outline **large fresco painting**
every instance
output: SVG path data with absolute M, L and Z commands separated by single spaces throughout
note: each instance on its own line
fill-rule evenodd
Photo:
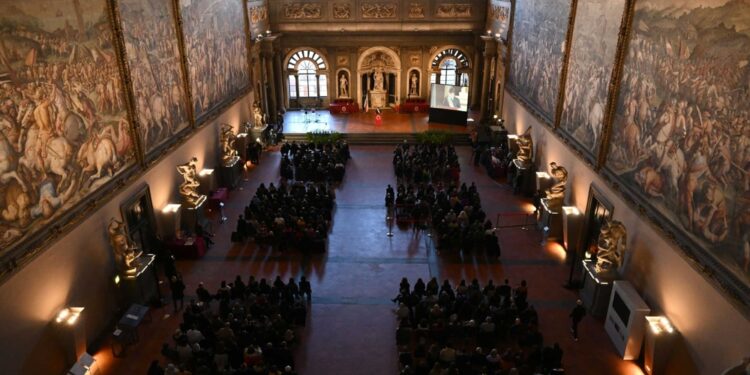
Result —
M 626 0 L 579 0 L 577 4 L 574 28 L 571 43 L 566 82 L 564 92 L 563 109 L 559 124 L 559 130 L 594 164 L 600 148 L 612 70 L 614 65 L 620 27 L 625 7 Z
M 47 238 L 73 215 L 74 209 L 109 186 L 111 182 L 135 164 L 134 147 L 129 124 L 108 9 L 105 0 L 95 1 L 25 0 L 0 2 L 0 257 L 23 256 L 15 251 Z
M 636 2 L 631 38 L 624 67 L 606 170 L 621 182 L 621 187 L 637 202 L 644 202 L 648 212 L 718 279 L 748 304 L 750 300 L 750 160 L 750 16 L 746 0 L 649 0 Z
M 525 0 L 516 2 L 512 39 L 512 59 L 508 85 L 512 92 L 520 96 L 522 100 L 528 104 L 545 119 L 548 124 L 553 124 L 556 108 L 557 98 L 571 4 L 571 0 Z
M 187 97 L 181 69 L 180 56 L 171 0 L 120 0 L 118 10 L 122 26 L 125 50 L 130 72 L 141 141 L 147 154 L 158 146 L 170 140 L 175 140 L 177 134 L 188 128 L 190 124 L 187 111 Z
M 242 0 L 180 0 L 180 13 L 182 21 L 188 70 L 196 122 L 200 123 L 216 109 L 236 98 L 249 87 L 249 69 L 247 61 L 247 50 L 245 32 L 244 4 Z

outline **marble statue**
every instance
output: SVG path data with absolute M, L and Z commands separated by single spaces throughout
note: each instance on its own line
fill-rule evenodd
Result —
M 418 96 L 418 78 L 416 73 L 412 73 L 411 77 L 410 78 L 410 95 L 413 96 Z
M 222 161 L 224 166 L 231 166 L 235 164 L 239 159 L 238 153 L 235 148 L 235 143 L 237 138 L 235 134 L 232 126 L 228 124 L 221 124 L 221 137 L 222 157 Z
M 550 165 L 551 176 L 555 179 L 555 184 L 545 191 L 546 198 L 548 207 L 554 211 L 558 211 L 562 207 L 565 196 L 566 186 L 568 174 L 566 168 L 558 165 L 553 161 Z
M 139 251 L 138 247 L 131 241 L 126 232 L 125 226 L 122 222 L 112 218 L 108 226 L 108 230 L 110 241 L 114 251 L 116 264 L 119 270 L 126 275 L 132 275 L 136 273 L 137 269 L 136 259 L 142 255 L 142 251 Z
M 177 167 L 178 172 L 182 175 L 184 182 L 179 187 L 179 192 L 184 201 L 187 206 L 195 207 L 200 205 L 206 198 L 205 196 L 198 193 L 198 188 L 200 185 L 196 168 L 197 158 L 193 157 L 189 162 L 178 166 Z
M 257 129 L 263 127 L 264 123 L 264 119 L 265 117 L 261 108 L 260 104 L 257 100 L 253 105 L 253 113 L 254 125 Z
M 379 69 L 374 72 L 373 76 L 374 82 L 374 86 L 373 90 L 377 90 L 381 91 L 384 90 L 384 75 L 382 69 Z
M 598 248 L 596 257 L 597 261 L 595 268 L 596 272 L 605 272 L 618 269 L 622 263 L 625 250 L 626 250 L 627 232 L 625 227 L 621 222 L 614 220 L 608 220 L 602 226 L 598 240 L 597 247 Z
M 342 97 L 349 97 L 348 86 L 348 81 L 346 77 L 346 74 L 342 73 L 340 76 L 339 81 L 339 96 Z
M 532 127 L 530 127 L 522 134 L 518 136 L 517 143 L 519 149 L 515 159 L 519 161 L 519 164 L 525 168 L 527 168 L 532 165 L 533 159 L 533 141 L 530 133 Z

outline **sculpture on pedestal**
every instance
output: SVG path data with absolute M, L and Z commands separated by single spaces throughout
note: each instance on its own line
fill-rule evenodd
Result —
M 530 132 L 532 127 L 530 127 L 522 134 L 518 136 L 517 143 L 519 149 L 516 156 L 516 160 L 518 161 L 519 167 L 526 168 L 532 165 L 533 159 L 533 141 Z
M 557 211 L 562 207 L 565 196 L 566 186 L 568 174 L 567 169 L 556 164 L 556 162 L 550 163 L 551 173 L 556 182 L 555 184 L 545 191 L 545 197 L 547 205 L 552 211 Z
M 193 207 L 200 206 L 206 198 L 205 196 L 198 193 L 198 188 L 200 185 L 196 168 L 197 158 L 193 157 L 189 162 L 178 166 L 177 167 L 178 172 L 182 175 L 184 181 L 179 188 L 179 192 L 186 206 Z
M 595 270 L 598 272 L 605 272 L 618 269 L 622 263 L 624 254 L 626 248 L 627 234 L 626 228 L 621 222 L 614 220 L 608 220 L 603 225 L 601 229 L 597 245 L 597 249 Z
M 346 73 L 342 73 L 340 74 L 339 83 L 339 97 L 346 98 L 350 97 L 349 96 L 349 90 L 348 86 L 349 86 L 348 80 L 346 76 Z
M 253 111 L 254 127 L 259 128 L 263 127 L 265 117 L 258 101 L 256 101 L 253 105 Z
M 222 161 L 224 166 L 230 166 L 235 164 L 239 159 L 238 153 L 235 147 L 236 137 L 232 126 L 228 124 L 221 124 L 221 135 L 222 157 Z
M 135 244 L 131 241 L 126 232 L 125 226 L 122 222 L 112 218 L 108 226 L 108 230 L 110 241 L 114 251 L 116 265 L 119 271 L 124 275 L 134 275 L 137 270 L 137 266 L 136 259 L 143 254 L 142 253 Z
M 384 90 L 384 77 L 382 69 L 383 68 L 376 70 L 373 75 L 374 84 L 373 91 Z

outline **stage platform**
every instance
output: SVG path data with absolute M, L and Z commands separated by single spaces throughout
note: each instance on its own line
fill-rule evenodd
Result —
M 284 116 L 284 134 L 302 134 L 314 131 L 332 131 L 349 134 L 396 133 L 400 134 L 409 133 L 418 133 L 430 130 L 436 130 L 460 134 L 468 134 L 474 119 L 478 119 L 478 115 L 470 111 L 468 126 L 433 123 L 428 123 L 428 113 L 414 113 L 404 114 L 391 110 L 385 110 L 381 112 L 382 120 L 382 125 L 375 125 L 375 113 L 373 109 L 368 113 L 361 112 L 345 114 L 337 114 L 333 115 L 327 110 L 316 110 L 314 114 L 309 110 L 306 115 L 305 111 L 290 110 Z

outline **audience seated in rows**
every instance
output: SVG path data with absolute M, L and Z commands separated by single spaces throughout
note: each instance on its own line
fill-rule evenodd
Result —
M 416 183 L 446 181 L 458 181 L 460 176 L 460 168 L 458 158 L 455 149 L 452 145 L 419 144 L 413 145 L 405 143 L 397 146 L 394 152 L 393 163 L 395 174 L 399 180 Z
M 500 249 L 493 225 L 482 209 L 478 192 L 474 182 L 469 187 L 464 182 L 459 186 L 455 183 L 451 183 L 446 186 L 441 183 L 434 184 L 428 183 L 420 184 L 399 184 L 394 198 L 393 188 L 389 185 L 386 190 L 386 205 L 394 211 L 395 218 L 400 224 L 413 223 L 417 229 L 421 226 L 431 228 L 437 236 L 436 241 L 439 249 L 458 249 L 462 250 L 483 249 L 493 256 L 500 256 Z
M 261 183 L 249 205 L 245 207 L 244 214 L 239 216 L 236 231 L 232 234 L 234 242 L 240 242 L 250 238 L 261 244 L 269 244 L 280 250 L 284 250 L 290 245 L 304 251 L 324 251 L 326 239 L 329 231 L 335 197 L 333 190 L 323 183 L 305 183 L 298 181 L 291 184 L 282 181 L 278 188 L 272 183 L 267 187 Z
M 289 180 L 324 182 L 338 182 L 342 181 L 345 171 L 345 166 L 350 157 L 350 153 L 348 143 L 341 141 L 333 143 L 285 143 L 281 148 L 281 153 L 282 157 L 280 165 L 280 173 L 283 178 Z
M 251 275 L 246 282 L 238 275 L 232 283 L 222 282 L 217 291 L 212 295 L 201 282 L 196 290 L 197 300 L 193 299 L 183 313 L 183 322 L 173 335 L 173 343 L 164 343 L 161 352 L 168 364 L 164 369 L 155 360 L 149 369 L 148 375 L 175 374 L 235 374 L 239 375 L 294 374 L 294 361 L 291 350 L 297 343 L 296 328 L 305 326 L 308 311 L 305 296 L 309 304 L 311 296 L 310 283 L 303 277 L 297 282 L 292 278 L 285 284 L 279 276 L 271 284 L 264 279 L 258 281 Z
M 455 287 L 446 279 L 440 286 L 434 277 L 426 284 L 419 278 L 412 289 L 408 280 L 404 278 L 400 283 L 399 294 L 392 300 L 399 305 L 396 311 L 398 322 L 396 337 L 402 374 L 426 375 L 445 374 L 562 374 L 562 351 L 557 343 L 550 347 L 545 347 L 542 334 L 539 330 L 539 317 L 534 307 L 527 302 L 528 290 L 525 280 L 515 288 L 511 287 L 508 280 L 497 286 L 490 280 L 483 288 L 475 278 L 470 284 L 463 280 Z

